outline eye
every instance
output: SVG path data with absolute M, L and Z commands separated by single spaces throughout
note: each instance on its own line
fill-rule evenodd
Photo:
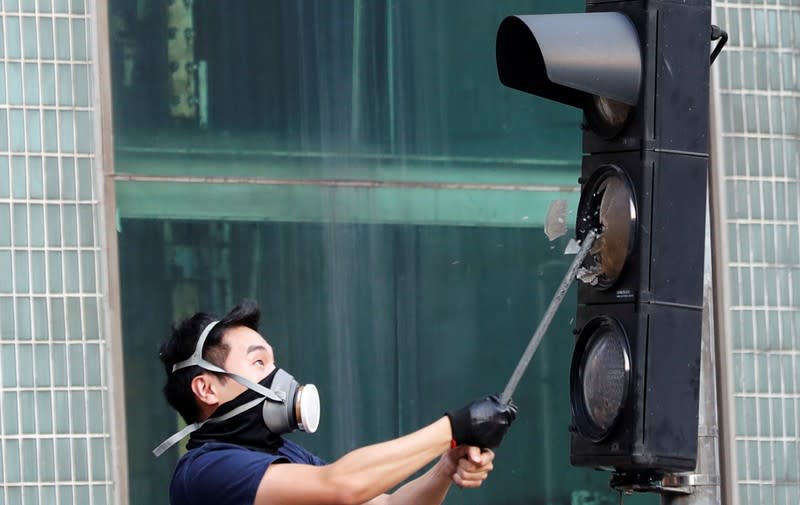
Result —
M 264 365 L 264 361 L 260 359 L 259 359 L 255 361 L 254 364 L 263 367 Z

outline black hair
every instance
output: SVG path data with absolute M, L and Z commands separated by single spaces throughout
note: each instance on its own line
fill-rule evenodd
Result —
M 217 319 L 203 312 L 199 312 L 182 321 L 172 329 L 171 335 L 161 345 L 159 351 L 160 360 L 164 365 L 167 377 L 163 390 L 166 400 L 182 416 L 186 423 L 190 424 L 199 420 L 200 410 L 191 387 L 192 380 L 206 371 L 196 365 L 180 369 L 172 372 L 173 365 L 188 358 L 194 353 L 199 337 L 208 324 Z M 244 326 L 257 331 L 260 318 L 260 310 L 253 300 L 244 300 L 225 315 L 207 336 L 203 349 L 202 357 L 211 363 L 222 368 L 230 350 L 221 340 L 227 329 Z M 221 378 L 225 378 L 225 374 L 218 374 Z

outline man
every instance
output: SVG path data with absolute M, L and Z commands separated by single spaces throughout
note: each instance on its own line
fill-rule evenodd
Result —
M 290 375 L 276 366 L 272 348 L 257 331 L 260 314 L 256 304 L 246 300 L 218 321 L 201 312 L 182 322 L 159 350 L 168 376 L 163 390 L 169 403 L 180 413 L 189 426 L 166 441 L 153 452 L 159 454 L 189 432 L 188 452 L 178 462 L 170 487 L 171 505 L 354 505 L 441 504 L 452 481 L 463 488 L 479 487 L 493 467 L 494 454 L 489 448 L 498 446 L 517 413 L 514 404 L 503 405 L 494 397 L 486 397 L 445 416 L 418 431 L 396 439 L 357 449 L 329 465 L 295 443 L 280 437 L 294 427 L 315 432 L 318 419 L 318 403 L 314 386 L 299 386 Z M 438 462 L 426 473 L 389 494 L 385 493 L 439 456 Z

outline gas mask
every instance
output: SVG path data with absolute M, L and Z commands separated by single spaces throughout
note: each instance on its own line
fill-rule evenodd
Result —
M 317 430 L 319 424 L 320 410 L 320 401 L 317 388 L 313 384 L 301 385 L 285 370 L 277 368 L 270 390 L 284 400 L 280 403 L 268 400 L 263 403 L 262 414 L 264 422 L 270 431 L 276 434 L 283 434 L 298 430 L 313 433 Z
M 270 387 L 254 382 L 240 375 L 225 370 L 203 359 L 202 352 L 206 338 L 219 321 L 214 321 L 205 327 L 197 343 L 194 353 L 187 359 L 173 365 L 172 372 L 191 366 L 198 366 L 206 370 L 225 374 L 256 393 L 257 397 L 218 417 L 213 416 L 203 421 L 191 424 L 170 437 L 152 451 L 157 458 L 173 445 L 188 435 L 198 430 L 207 423 L 226 421 L 263 403 L 262 410 L 263 422 L 271 433 L 279 435 L 298 430 L 314 434 L 319 425 L 320 405 L 318 390 L 313 384 L 301 385 L 285 370 L 278 368 L 274 371 Z

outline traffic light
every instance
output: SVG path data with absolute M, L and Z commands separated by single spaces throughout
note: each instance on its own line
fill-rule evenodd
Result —
M 570 378 L 572 415 L 570 459 L 574 465 L 609 469 L 620 475 L 641 475 L 644 480 L 669 472 L 692 470 L 696 465 L 707 171 L 708 164 L 710 0 L 588 1 L 585 13 L 507 17 L 498 28 L 496 51 L 499 78 L 504 85 L 584 110 L 581 191 L 575 234 L 579 241 L 592 229 L 600 233 L 580 272 L 574 348 Z

